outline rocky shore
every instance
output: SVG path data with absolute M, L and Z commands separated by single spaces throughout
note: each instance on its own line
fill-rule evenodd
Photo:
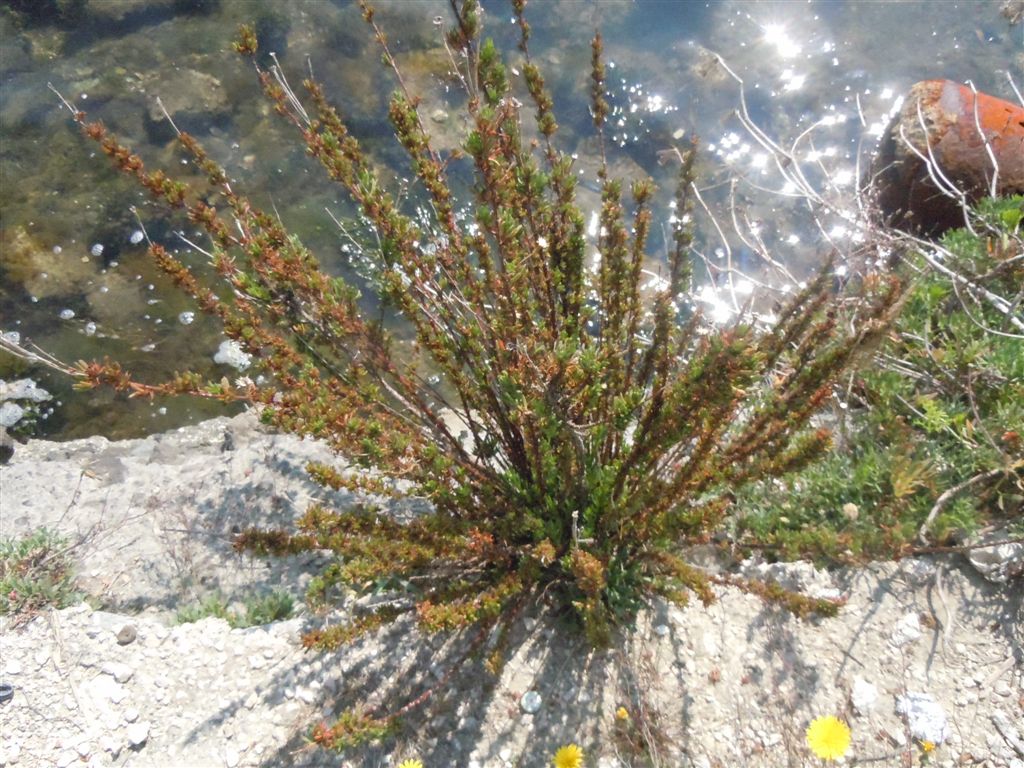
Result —
M 801 622 L 737 591 L 723 588 L 711 607 L 660 605 L 641 616 L 636 633 L 614 650 L 590 653 L 544 615 L 524 615 L 510 640 L 507 664 L 497 680 L 473 664 L 450 683 L 424 716 L 415 715 L 395 740 L 338 757 L 307 745 L 309 726 L 354 701 L 407 700 L 438 679 L 461 650 L 458 642 L 420 635 L 403 623 L 333 654 L 304 653 L 297 639 L 309 620 L 301 599 L 314 565 L 309 559 L 258 561 L 233 554 L 230 537 L 241 525 L 288 523 L 315 497 L 343 506 L 355 500 L 346 494 L 327 494 L 303 475 L 305 462 L 329 457 L 323 445 L 263 431 L 248 414 L 138 440 L 112 443 L 100 438 L 61 443 L 39 441 L 18 447 L 10 463 L 0 469 L 0 521 L 6 538 L 47 526 L 67 536 L 87 604 L 44 612 L 24 625 L 0 618 L 0 681 L 14 687 L 13 698 L 0 705 L 0 766 L 392 766 L 415 755 L 427 766 L 545 766 L 556 748 L 573 741 L 585 749 L 587 766 L 643 765 L 627 746 L 644 742 L 642 730 L 660 731 L 659 766 L 811 766 L 802 735 L 811 718 L 837 714 L 852 727 L 853 743 L 845 765 L 1024 767 L 1024 610 L 1021 579 L 991 584 L 958 555 L 881 564 L 855 571 L 821 572 L 806 564 L 742 566 L 749 573 L 765 571 L 811 593 L 841 595 L 848 601 L 837 619 Z M 295 618 L 234 630 L 222 618 L 177 625 L 177 611 L 213 593 L 236 605 L 272 589 L 285 589 L 297 599 Z M 639 688 L 659 712 L 645 719 L 636 709 Z M 330 621 L 343 620 L 351 606 L 343 603 Z

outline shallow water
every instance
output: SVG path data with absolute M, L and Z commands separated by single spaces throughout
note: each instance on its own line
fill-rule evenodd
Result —
M 402 156 L 385 123 L 385 101 L 393 86 L 352 2 L 248 0 L 90 0 L 76 19 L 31 19 L 5 8 L 0 14 L 0 249 L 0 330 L 17 332 L 65 361 L 110 356 L 149 382 L 188 368 L 216 377 L 240 374 L 212 360 L 223 338 L 215 325 L 190 306 L 148 262 L 142 233 L 175 249 L 200 271 L 206 260 L 174 235 L 180 229 L 202 246 L 193 229 L 154 206 L 75 130 L 48 83 L 93 118 L 100 118 L 147 161 L 188 174 L 154 99 L 159 95 L 178 126 L 195 134 L 257 204 L 276 211 L 333 272 L 359 279 L 343 248 L 344 242 L 327 211 L 342 220 L 353 213 L 341 194 L 308 159 L 288 126 L 269 112 L 249 65 L 228 49 L 238 23 L 257 20 L 265 52 L 272 49 L 295 82 L 311 66 L 381 167 L 403 174 Z M 658 164 L 667 149 L 694 133 L 702 137 L 702 183 L 710 200 L 720 199 L 728 179 L 740 177 L 744 209 L 780 258 L 800 274 L 819 258 L 825 247 L 784 197 L 759 194 L 757 186 L 783 192 L 766 156 L 736 122 L 740 88 L 717 64 L 713 51 L 743 80 L 750 114 L 767 133 L 787 143 L 815 121 L 828 117 L 809 146 L 840 186 L 855 187 L 858 157 L 868 154 L 895 102 L 913 81 L 932 78 L 971 80 L 981 90 L 1012 99 L 1007 71 L 1021 83 L 1024 27 L 1011 28 L 999 13 L 999 2 L 657 2 L 539 2 L 527 8 L 534 30 L 532 49 L 555 95 L 562 149 L 575 153 L 584 188 L 595 185 L 595 147 L 587 110 L 591 35 L 599 28 L 604 36 L 612 107 L 613 171 L 648 175 L 670 189 L 672 167 Z M 107 392 L 71 392 L 67 381 L 0 357 L 0 378 L 30 375 L 57 396 L 51 413 L 37 423 L 37 432 L 67 439 L 96 433 L 121 438 L 161 430 L 224 412 L 220 404 L 184 399 L 162 402 L 126 401 Z M 448 3 L 437 0 L 378 2 L 379 16 L 412 86 L 424 96 L 423 113 L 441 149 L 457 147 L 462 135 L 436 16 L 445 16 Z M 519 35 L 505 2 L 485 2 L 487 32 L 512 51 Z M 714 258 L 714 233 L 705 221 L 699 243 Z M 656 233 L 650 244 L 655 264 L 664 245 Z M 743 244 L 737 244 L 735 258 L 744 267 Z

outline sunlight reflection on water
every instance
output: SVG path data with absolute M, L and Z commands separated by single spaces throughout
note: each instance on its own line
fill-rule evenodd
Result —
M 240 0 L 207 3 L 208 13 L 176 13 L 174 4 L 92 0 L 91 17 L 73 26 L 17 21 L 9 11 L 0 16 L 3 87 L 0 94 L 3 280 L 0 284 L 0 331 L 19 331 L 66 360 L 110 355 L 152 380 L 189 367 L 216 378 L 231 373 L 212 361 L 223 339 L 215 323 L 202 316 L 149 263 L 133 204 L 152 239 L 172 246 L 200 272 L 206 260 L 174 236 L 184 223 L 166 215 L 107 167 L 92 146 L 76 134 L 44 85 L 49 82 L 118 132 L 150 162 L 193 174 L 179 159 L 151 99 L 158 93 L 185 129 L 194 133 L 259 205 L 275 210 L 333 271 L 363 282 L 367 265 L 359 262 L 358 225 L 344 238 L 330 218 L 350 218 L 354 212 L 259 97 L 251 72 L 227 50 L 228 35 L 239 22 L 256 19 L 293 77 L 312 65 L 378 163 L 401 176 L 409 171 L 384 122 L 384 102 L 391 87 L 351 2 L 294 2 L 288 5 Z M 742 80 L 749 114 L 768 136 L 786 146 L 802 135 L 797 156 L 818 183 L 827 174 L 839 195 L 852 193 L 861 166 L 911 82 L 936 77 L 971 80 L 981 89 L 1009 98 L 1004 69 L 1021 70 L 1022 28 L 1011 29 L 999 16 L 998 3 L 660 2 L 555 2 L 530 5 L 534 53 L 553 91 L 561 125 L 560 148 L 576 157 L 589 236 L 596 236 L 597 163 L 587 107 L 591 34 L 603 31 L 608 72 L 612 172 L 628 176 L 651 175 L 661 186 L 661 226 L 652 237 L 648 285 L 656 286 L 668 236 L 673 169 L 663 153 L 697 135 L 701 138 L 702 195 L 718 214 L 730 191 L 743 209 L 742 230 L 761 241 L 800 278 L 828 246 L 807 221 L 796 190 L 736 118 L 740 90 L 717 56 Z M 435 16 L 447 13 L 443 0 L 411 2 L 379 2 L 380 18 L 414 87 L 424 93 L 424 120 L 446 150 L 459 145 L 463 133 L 455 85 L 448 77 Z M 213 416 L 220 407 L 199 402 L 113 404 L 109 393 L 69 393 L 67 383 L 39 376 L 65 403 L 41 429 L 63 437 L 100 433 L 125 437 Z M 726 243 L 703 221 L 697 244 L 711 263 L 731 261 L 756 273 L 759 264 L 742 242 Z M 510 52 L 518 35 L 502 2 L 486 2 L 488 31 Z M 716 285 L 705 285 L 696 296 L 723 323 L 735 312 Z M 835 242 L 857 239 L 858 229 L 841 216 L 825 230 Z M 24 373 L 0 359 L 0 378 Z M 746 282 L 742 296 L 764 290 L 758 282 Z

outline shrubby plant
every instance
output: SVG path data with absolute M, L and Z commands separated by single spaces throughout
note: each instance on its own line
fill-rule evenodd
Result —
M 1024 197 L 982 201 L 972 217 L 972 227 L 950 231 L 936 244 L 925 244 L 906 255 L 905 268 L 913 277 L 904 308 L 871 366 L 862 367 L 847 383 L 851 408 L 845 442 L 820 462 L 783 480 L 750 486 L 737 506 L 745 511 L 738 530 L 782 557 L 821 556 L 844 558 L 888 557 L 919 544 L 952 545 L 984 526 L 1010 524 L 1021 534 L 1024 508 L 1024 328 L 1014 323 L 1023 320 L 1021 287 L 1024 283 Z
M 66 539 L 44 527 L 24 536 L 0 539 L 0 615 L 11 615 L 16 623 L 31 619 L 40 609 L 50 606 L 60 609 L 76 603 L 82 596 L 75 585 L 70 553 L 73 547 Z
M 841 372 L 882 339 L 901 291 L 897 280 L 871 275 L 839 298 L 826 268 L 778 310 L 776 323 L 763 333 L 741 320 L 721 329 L 708 323 L 688 302 L 695 144 L 681 150 L 673 247 L 659 289 L 645 294 L 640 273 L 653 214 L 651 182 L 624 184 L 610 176 L 602 145 L 600 235 L 588 246 L 571 157 L 560 151 L 551 96 L 531 55 L 524 0 L 511 2 L 521 31 L 517 82 L 492 41 L 481 38 L 481 11 L 475 0 L 453 3 L 454 24 L 445 37 L 471 126 L 462 152 L 444 158 L 434 149 L 369 3 L 363 13 L 398 81 L 388 113 L 433 219 L 412 216 L 386 185 L 316 80 L 306 79 L 302 100 L 277 67 L 256 70 L 266 96 L 328 173 L 354 199 L 377 239 L 369 252 L 380 297 L 415 338 L 410 350 L 361 306 L 357 288 L 322 271 L 314 255 L 278 221 L 236 190 L 225 172 L 191 135 L 179 134 L 182 150 L 208 177 L 202 190 L 152 170 L 104 128 L 77 111 L 74 117 L 123 171 L 210 234 L 212 260 L 226 287 L 205 285 L 159 243 L 149 249 L 155 261 L 248 351 L 267 384 L 210 382 L 188 373 L 162 384 L 141 383 L 113 362 L 79 364 L 83 386 L 111 386 L 135 395 L 189 394 L 255 403 L 272 426 L 329 441 L 349 466 L 310 465 L 309 471 L 322 485 L 382 496 L 412 495 L 432 501 L 433 512 L 397 520 L 370 502 L 343 511 L 313 505 L 290 530 L 244 530 L 238 548 L 266 555 L 326 549 L 336 558 L 311 584 L 310 604 L 326 606 L 340 589 L 388 591 L 393 598 L 343 624 L 309 632 L 308 648 L 333 648 L 410 613 L 425 632 L 473 629 L 474 647 L 541 597 L 574 618 L 593 643 L 604 643 L 654 594 L 681 602 L 691 593 L 710 603 L 715 581 L 729 581 L 802 614 L 835 612 L 836 604 L 789 593 L 776 586 L 711 575 L 685 562 L 685 546 L 707 541 L 724 520 L 736 492 L 746 484 L 801 469 L 829 445 L 828 431 L 807 427 Z M 394 718 L 352 710 L 312 734 L 318 743 L 338 748 L 386 732 Z M 591 111 L 599 138 L 608 115 L 600 35 L 593 40 Z M 472 204 L 465 214 L 447 178 L 450 163 L 473 168 Z M 252 28 L 243 28 L 235 49 L 254 56 L 259 46 Z M 850 324 L 837 323 L 836 304 L 848 303 Z

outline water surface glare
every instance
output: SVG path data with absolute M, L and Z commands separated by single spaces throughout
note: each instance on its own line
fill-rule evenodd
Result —
M 256 21 L 265 57 L 272 50 L 295 83 L 311 66 L 391 183 L 398 187 L 409 170 L 386 122 L 386 100 L 394 85 L 352 2 L 317 0 L 89 0 L 80 18 L 35 18 L 3 8 L 0 17 L 0 331 L 17 333 L 66 361 L 110 356 L 148 382 L 191 368 L 213 378 L 244 376 L 218 328 L 148 262 L 147 238 L 163 243 L 201 273 L 207 259 L 185 240 L 205 248 L 202 234 L 154 204 L 75 129 L 47 84 L 114 131 L 148 163 L 194 177 L 155 101 L 158 95 L 178 126 L 194 134 L 255 203 L 275 212 L 321 259 L 325 269 L 362 283 L 357 243 L 342 235 L 332 218 L 347 221 L 355 211 L 307 155 L 291 128 L 274 115 L 261 95 L 250 65 L 229 50 L 238 23 Z M 590 38 L 600 28 L 606 45 L 613 172 L 627 176 L 651 175 L 661 186 L 658 224 L 650 243 L 649 287 L 657 287 L 665 232 L 674 215 L 669 203 L 673 172 L 664 152 L 695 134 L 701 138 L 701 185 L 713 205 L 736 178 L 749 233 L 763 240 L 799 279 L 829 245 L 800 218 L 799 207 L 768 155 L 736 120 L 740 88 L 718 63 L 717 53 L 743 81 L 749 114 L 768 134 L 786 145 L 815 123 L 812 139 L 800 145 L 800 160 L 827 170 L 837 193 L 855 188 L 859 166 L 909 85 L 931 77 L 970 80 L 980 89 L 1012 100 L 1006 72 L 1024 82 L 1024 26 L 1011 27 L 999 14 L 1000 2 L 740 2 L 537 0 L 526 9 L 533 28 L 532 51 L 555 97 L 560 147 L 575 157 L 587 219 L 596 205 L 596 148 L 588 113 Z M 62 439 L 88 435 L 137 436 L 224 413 L 220 404 L 182 398 L 164 402 L 129 401 L 108 392 L 71 392 L 69 381 L 0 356 L 0 379 L 32 377 L 56 396 L 33 429 Z M 436 16 L 448 17 L 445 0 L 378 0 L 379 17 L 413 89 L 423 96 L 421 111 L 439 150 L 454 150 L 463 139 L 458 92 L 450 77 Z M 507 3 L 485 0 L 485 24 L 518 70 L 517 31 Z M 709 261 L 728 258 L 756 272 L 742 243 L 719 243 L 710 225 L 702 221 L 697 244 Z M 733 310 L 709 284 L 695 295 L 726 322 Z M 829 224 L 828 236 L 839 243 L 857 233 L 840 219 Z M 749 280 L 732 287 L 743 296 L 763 289 Z

